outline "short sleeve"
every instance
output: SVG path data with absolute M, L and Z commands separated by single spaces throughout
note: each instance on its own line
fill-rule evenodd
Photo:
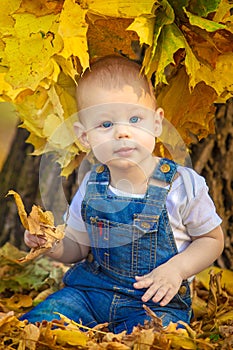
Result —
M 186 228 L 189 235 L 192 236 L 199 236 L 205 234 L 209 232 L 221 224 L 222 220 L 221 219 L 216 212 L 215 206 L 209 194 L 209 190 L 204 178 L 192 170 L 187 168 L 183 168 L 178 170 L 182 176 L 187 197 L 186 207 L 182 209 L 182 218 L 183 224 Z
M 84 196 L 85 195 L 86 185 L 90 175 L 89 171 L 84 178 L 78 190 L 74 196 L 70 205 L 69 210 L 67 222 L 66 222 L 68 226 L 75 230 L 83 232 L 86 232 L 86 227 L 81 215 L 81 207 Z

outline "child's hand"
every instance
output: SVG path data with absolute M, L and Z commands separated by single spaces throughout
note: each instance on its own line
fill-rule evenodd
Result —
M 163 264 L 146 275 L 142 276 L 135 276 L 136 281 L 133 286 L 137 289 L 148 288 L 142 297 L 142 301 L 146 302 L 152 298 L 152 301 L 156 302 L 160 301 L 160 305 L 163 306 L 167 305 L 171 300 L 177 293 L 181 285 L 183 279 L 179 271 L 176 267 L 172 267 L 171 265 Z
M 40 236 L 40 237 L 34 234 L 31 234 L 27 229 L 24 234 L 24 241 L 26 245 L 30 248 L 34 248 L 42 246 L 46 243 L 47 240 L 46 239 L 44 236 Z

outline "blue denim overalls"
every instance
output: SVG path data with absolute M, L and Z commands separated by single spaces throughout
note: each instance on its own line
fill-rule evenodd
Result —
M 57 318 L 52 312 L 56 311 L 77 322 L 81 322 L 85 325 L 92 327 L 100 323 L 108 322 L 110 330 L 116 333 L 126 330 L 131 333 L 133 326 L 150 319 L 143 308 L 141 298 L 146 289 L 135 290 L 133 286 L 136 274 L 140 276 L 148 273 L 158 266 L 166 262 L 178 252 L 168 217 L 166 206 L 166 200 L 169 188 L 153 186 L 153 179 L 171 184 L 176 172 L 176 163 L 166 159 L 161 159 L 152 176 L 146 193 L 143 198 L 135 198 L 115 195 L 108 190 L 110 176 L 108 168 L 104 165 L 95 165 L 91 173 L 82 205 L 82 216 L 87 228 L 90 238 L 92 252 L 85 261 L 74 265 L 64 276 L 65 287 L 52 295 L 23 317 L 32 322 Z M 151 300 L 145 303 L 157 316 L 162 317 L 163 325 L 168 325 L 170 321 L 175 322 L 182 320 L 189 323 L 191 315 L 191 302 L 189 284 L 184 280 L 178 293 L 167 306 L 163 307 Z

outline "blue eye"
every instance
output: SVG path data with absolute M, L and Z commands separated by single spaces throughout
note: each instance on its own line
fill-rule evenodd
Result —
M 105 121 L 107 122 L 103 122 L 101 125 L 101 127 L 105 128 L 109 128 L 114 125 L 113 124 L 111 121 Z
M 139 122 L 141 118 L 137 116 L 134 116 L 130 118 L 130 123 L 135 123 Z

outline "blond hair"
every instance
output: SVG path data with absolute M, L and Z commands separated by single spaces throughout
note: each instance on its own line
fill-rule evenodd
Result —
M 136 94 L 140 97 L 143 93 L 147 93 L 151 95 L 152 98 L 155 102 L 155 98 L 152 84 L 147 78 L 141 71 L 141 66 L 135 62 L 124 57 L 118 56 L 106 56 L 93 63 L 90 68 L 85 71 L 79 80 L 77 86 L 77 99 L 78 109 L 80 110 L 85 100 L 85 96 L 88 92 L 92 85 L 108 90 L 115 89 L 122 89 L 124 85 L 128 85 L 132 86 Z

